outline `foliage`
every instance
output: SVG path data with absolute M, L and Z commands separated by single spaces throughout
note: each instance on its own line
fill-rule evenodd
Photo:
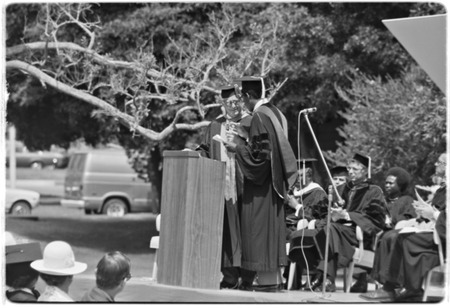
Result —
M 380 83 L 401 77 L 403 69 L 413 62 L 411 58 L 382 24 L 380 20 L 442 13 L 446 10 L 438 3 L 254 3 L 87 3 L 11 4 L 6 8 L 7 50 L 7 77 L 12 99 L 8 103 L 8 120 L 16 124 L 21 123 L 18 132 L 30 148 L 46 148 L 50 142 L 65 146 L 76 137 L 83 137 L 93 144 L 117 139 L 128 151 L 134 166 L 146 179 L 160 176 L 162 152 L 166 149 L 182 149 L 189 143 L 195 146 L 202 128 L 218 115 L 218 87 L 242 75 L 265 75 L 271 82 L 273 90 L 282 84 L 281 88 L 273 92 L 275 104 L 287 115 L 292 145 L 296 143 L 297 114 L 302 108 L 317 107 L 319 111 L 311 115 L 313 127 L 331 136 L 346 119 L 340 111 L 349 107 L 349 102 L 339 95 L 336 87 L 344 91 L 354 86 L 347 76 L 356 72 L 379 77 Z M 39 116 L 47 125 L 40 125 L 36 110 L 27 106 L 39 106 L 45 111 Z M 20 94 L 37 92 L 39 84 L 43 85 L 39 96 Z M 306 136 L 300 136 L 307 141 L 305 148 L 314 148 Z M 342 144 L 345 140 L 345 133 L 335 138 Z M 334 142 L 324 145 L 328 149 L 336 149 Z M 58 102 L 74 102 L 57 106 Z
M 431 177 L 434 171 L 434 161 L 446 148 L 446 105 L 445 98 L 423 71 L 416 67 L 412 67 L 397 78 L 389 78 L 372 77 L 362 73 L 356 73 L 351 77 L 352 86 L 348 89 L 337 88 L 339 95 L 349 104 L 348 108 L 339 114 L 348 121 L 338 130 L 344 141 L 338 143 L 338 148 L 336 152 L 327 151 L 327 157 L 334 162 L 345 162 L 353 153 L 358 152 L 371 156 L 373 165 L 372 169 L 375 174 L 379 174 L 378 179 L 383 181 L 382 174 L 392 167 L 397 166 L 405 168 L 419 183 L 430 183 Z

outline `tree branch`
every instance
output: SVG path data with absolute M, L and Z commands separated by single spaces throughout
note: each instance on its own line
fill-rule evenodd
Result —
M 116 118 L 124 125 L 131 129 L 136 131 L 148 139 L 155 141 L 161 141 L 169 135 L 175 130 L 196 130 L 209 124 L 209 121 L 204 121 L 192 124 L 176 124 L 175 121 L 180 117 L 175 117 L 173 122 L 161 132 L 159 133 L 147 128 L 145 128 L 137 124 L 132 116 L 122 112 L 106 102 L 85 92 L 76 89 L 58 81 L 43 72 L 34 66 L 18 60 L 14 60 L 6 62 L 6 70 L 16 69 L 24 71 L 46 84 L 60 91 L 90 104 L 100 109 L 110 116 Z M 219 104 L 213 104 L 203 107 L 205 108 L 212 108 Z M 192 109 L 197 110 L 193 107 L 184 110 Z
M 93 61 L 99 64 L 107 66 L 112 66 L 118 68 L 127 69 L 141 72 L 144 70 L 134 63 L 123 61 L 112 60 L 106 57 L 100 55 L 94 51 L 83 47 L 77 44 L 69 42 L 57 42 L 59 43 L 51 42 L 48 43 L 44 42 L 34 42 L 32 43 L 22 44 L 6 48 L 6 56 L 7 58 L 24 52 L 28 50 L 35 50 L 48 48 L 51 49 L 67 49 L 84 53 L 92 57 Z M 192 85 L 196 85 L 196 82 L 181 78 L 175 77 L 165 72 L 162 73 L 154 69 L 146 69 L 146 75 L 150 78 L 159 79 L 157 78 L 167 77 L 179 80 L 181 82 Z M 202 89 L 214 93 L 219 94 L 219 91 L 203 84 Z

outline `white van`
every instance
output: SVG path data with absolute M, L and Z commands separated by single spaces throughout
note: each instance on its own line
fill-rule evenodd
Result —
M 64 207 L 72 207 L 83 208 L 86 214 L 97 213 L 103 213 L 110 216 L 122 216 L 129 212 L 159 212 L 159 201 L 155 187 L 150 182 L 146 182 L 138 176 L 129 163 L 124 149 L 120 148 L 112 148 L 110 149 L 94 150 L 87 152 L 76 152 L 72 154 L 67 168 L 64 185 L 64 196 L 60 203 Z

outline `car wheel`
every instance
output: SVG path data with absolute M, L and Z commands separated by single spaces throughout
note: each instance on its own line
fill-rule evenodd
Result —
M 92 214 L 93 211 L 89 209 L 84 209 L 85 214 L 89 214 L 87 215 Z
M 31 168 L 34 169 L 42 169 L 43 167 L 43 163 L 38 161 L 34 162 L 33 161 L 30 165 Z
M 10 210 L 10 214 L 15 215 L 30 215 L 31 213 L 31 207 L 29 203 L 25 201 L 17 201 L 12 205 Z
M 126 203 L 122 200 L 117 198 L 112 198 L 114 199 L 109 199 L 105 204 L 102 212 L 108 216 L 116 217 L 120 217 L 124 216 L 127 212 L 127 207 Z

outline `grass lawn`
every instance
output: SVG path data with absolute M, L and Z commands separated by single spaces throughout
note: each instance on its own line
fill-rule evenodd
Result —
M 132 214 L 122 218 L 113 218 L 100 215 L 82 215 L 74 216 L 35 216 L 31 218 L 20 218 L 7 216 L 5 220 L 5 230 L 11 232 L 17 237 L 40 242 L 42 250 L 47 243 L 56 240 L 63 240 L 72 245 L 77 260 L 87 263 L 89 267 L 87 274 L 92 273 L 98 261 L 104 253 L 117 250 L 122 251 L 132 260 L 133 276 L 151 277 L 154 255 L 154 250 L 149 248 L 149 242 L 152 236 L 157 235 L 155 224 L 155 214 Z M 64 210 L 56 206 L 45 206 L 49 208 Z

